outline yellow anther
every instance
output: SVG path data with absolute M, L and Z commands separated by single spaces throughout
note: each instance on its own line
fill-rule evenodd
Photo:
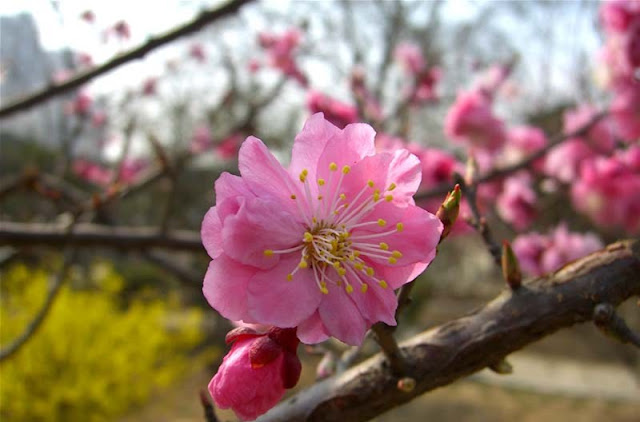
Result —
M 321 186 L 325 185 L 325 180 L 321 178 L 317 180 L 318 185 Z
M 351 285 L 347 285 L 345 290 L 346 290 L 347 293 L 350 294 L 353 292 L 353 287 Z
M 363 270 L 364 268 L 364 264 L 362 262 L 358 262 L 354 264 L 354 268 L 356 268 L 358 270 Z
M 287 273 L 287 281 L 292 281 L 293 277 L 293 274 L 289 273 L 288 275 Z
M 354 260 L 355 262 L 355 257 L 352 253 L 351 255 L 349 255 L 348 259 L 353 262 Z
M 315 225 L 317 222 L 317 218 L 316 217 L 312 217 L 312 221 Z
M 373 188 L 374 186 L 374 182 L 371 180 L 370 179 L 367 183 L 370 188 Z
M 299 175 L 299 179 L 301 182 L 305 182 L 306 181 L 306 177 L 308 177 L 302 173 Z
M 327 294 L 329 293 L 325 282 L 321 282 L 320 285 L 320 289 L 323 294 Z
M 399 232 L 403 231 L 404 228 L 403 223 L 400 222 L 396 224 L 396 230 Z
M 387 224 L 385 220 L 383 219 L 379 219 L 378 218 L 377 223 L 380 227 L 384 227 Z
M 346 200 L 346 195 L 343 193 L 342 192 L 339 196 L 341 200 Z
M 339 261 L 334 261 L 336 262 L 332 262 L 334 263 L 332 264 L 335 269 L 337 269 L 341 268 L 340 263 Z
M 385 250 L 385 251 L 389 249 L 389 245 L 387 243 L 383 242 L 382 241 L 379 245 L 380 249 Z
M 397 259 L 394 257 L 392 256 L 388 258 L 388 263 L 391 264 L 395 264 L 397 263 Z
M 312 242 L 313 240 L 313 235 L 309 232 L 305 232 L 303 238 L 304 242 Z
M 318 195 L 317 199 L 320 200 L 324 199 L 323 198 L 323 196 L 322 195 Z
M 381 288 L 385 289 L 388 288 L 388 285 L 385 280 L 379 280 L 378 283 L 379 284 Z
M 389 194 L 390 195 L 386 195 L 385 197 L 385 201 L 390 202 L 393 200 L 393 196 Z
M 301 173 L 301 174 L 305 176 L 305 177 L 308 176 L 308 171 L 307 169 L 303 169 Z
M 377 202 L 380 198 L 380 194 L 379 190 L 375 190 L 377 191 L 374 191 L 373 198 L 374 202 Z
M 367 275 L 369 276 L 373 276 L 375 273 L 373 268 L 371 267 L 366 267 L 366 271 L 365 269 Z
M 355 257 L 359 257 L 361 255 L 360 251 L 356 251 L 358 250 L 354 251 L 353 253 Z
M 336 171 L 338 168 L 337 164 L 334 162 L 332 162 L 331 164 L 330 162 L 329 169 L 332 171 Z
M 290 195 L 290 198 L 293 200 L 297 199 L 296 195 L 295 194 L 291 194 L 293 195 Z
M 299 264 L 299 268 L 304 269 L 308 267 L 308 265 L 306 261 L 302 260 Z
M 269 257 L 273 255 L 273 250 L 269 249 L 265 249 L 263 252 L 264 256 L 265 256 Z
M 392 257 L 399 258 L 401 258 L 403 256 L 401 252 L 397 250 L 393 250 L 395 251 L 392 251 Z
M 351 169 L 350 166 L 346 165 L 344 167 L 343 165 L 342 172 L 343 174 L 347 174 L 349 173 Z
M 342 276 L 346 275 L 346 270 L 344 268 L 340 267 L 341 268 L 337 268 L 337 271 L 340 276 Z
M 362 284 L 360 289 L 362 293 L 366 293 L 368 289 L 368 285 L 366 284 Z
M 390 191 L 394 190 L 396 188 L 396 184 L 395 183 L 391 183 L 387 190 Z

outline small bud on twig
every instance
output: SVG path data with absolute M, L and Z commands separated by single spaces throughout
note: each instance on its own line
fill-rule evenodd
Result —
M 465 185 L 470 186 L 474 184 L 477 176 L 478 168 L 477 161 L 473 155 L 469 155 L 466 164 L 464 179 Z
M 436 213 L 436 216 L 440 219 L 444 226 L 440 241 L 446 238 L 449 234 L 453 226 L 457 219 L 459 213 L 461 194 L 460 186 L 456 184 L 453 190 L 447 194 L 447 196 Z
M 411 392 L 415 389 L 416 383 L 415 379 L 410 377 L 405 377 L 398 380 L 397 384 L 397 388 L 401 391 L 407 393 Z
M 504 279 L 512 290 L 517 290 L 521 285 L 522 279 L 522 275 L 518 261 L 508 241 L 504 241 L 503 243 L 501 261 L 502 271 Z
M 513 373 L 513 368 L 511 364 L 507 361 L 504 359 L 502 359 L 498 361 L 493 363 L 488 366 L 489 369 L 497 374 L 503 375 L 507 375 Z

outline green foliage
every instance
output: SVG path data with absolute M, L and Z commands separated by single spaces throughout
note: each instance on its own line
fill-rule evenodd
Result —
M 124 310 L 118 298 L 124 281 L 108 264 L 97 264 L 92 268 L 90 285 L 100 287 L 84 290 L 75 290 L 67 286 L 63 287 L 50 313 L 38 332 L 15 356 L 0 364 L 0 421 L 98 421 L 109 420 L 148 398 L 155 390 L 166 386 L 188 371 L 200 366 L 202 359 L 190 357 L 186 354 L 203 339 L 200 328 L 201 314 L 196 308 L 180 312 L 178 300 L 133 300 Z M 4 346 L 18 335 L 39 308 L 45 297 L 49 275 L 42 269 L 29 270 L 23 265 L 17 265 L 2 274 L 2 295 L 0 299 L 0 340 Z

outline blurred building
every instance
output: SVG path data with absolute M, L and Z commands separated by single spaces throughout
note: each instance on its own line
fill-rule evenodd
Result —
M 47 86 L 57 74 L 73 67 L 70 50 L 54 52 L 45 51 L 41 45 L 37 28 L 33 16 L 23 13 L 12 16 L 0 16 L 0 104 L 5 105 L 9 102 L 34 92 Z M 21 138 L 32 139 L 49 146 L 56 146 L 60 144 L 66 128 L 64 106 L 70 95 L 57 97 L 43 104 L 0 120 L 0 134 L 6 135 L 10 134 Z M 1 142 L 7 139 L 3 136 Z M 8 148 L 6 144 L 1 148 Z

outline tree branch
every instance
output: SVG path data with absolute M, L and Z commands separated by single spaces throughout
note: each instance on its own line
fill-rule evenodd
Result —
M 336 420 L 365 421 L 431 390 L 445 385 L 487 367 L 511 353 L 560 329 L 592 319 L 595 307 L 600 303 L 608 303 L 614 306 L 635 295 L 640 295 L 640 239 L 614 243 L 602 250 L 569 264 L 552 274 L 529 281 L 516 291 L 506 290 L 483 308 L 469 315 L 447 323 L 416 336 L 401 346 L 409 376 L 416 380 L 414 389 L 400 389 L 397 378 L 383 356 L 379 354 L 345 372 L 316 384 L 279 405 L 258 420 L 263 422 L 272 421 L 332 421 Z
M 65 245 L 101 247 L 109 247 L 124 250 L 143 250 L 155 247 L 169 249 L 189 251 L 204 251 L 199 232 L 186 230 L 171 230 L 164 234 L 156 227 L 112 227 L 94 224 L 77 224 L 71 233 L 67 234 L 63 226 L 53 224 L 35 223 L 24 223 L 2 222 L 0 226 L 0 245 L 7 245 L 17 247 L 22 246 L 45 245 L 58 247 Z
M 119 55 L 102 65 L 81 73 L 63 83 L 50 85 L 42 90 L 26 97 L 7 104 L 0 109 L 0 119 L 8 116 L 13 113 L 27 109 L 54 97 L 79 87 L 91 80 L 135 59 L 140 59 L 150 52 L 181 37 L 188 35 L 219 19 L 236 12 L 243 5 L 254 0 L 232 0 L 219 8 L 201 12 L 197 18 L 162 35 L 150 39 L 142 45 Z

